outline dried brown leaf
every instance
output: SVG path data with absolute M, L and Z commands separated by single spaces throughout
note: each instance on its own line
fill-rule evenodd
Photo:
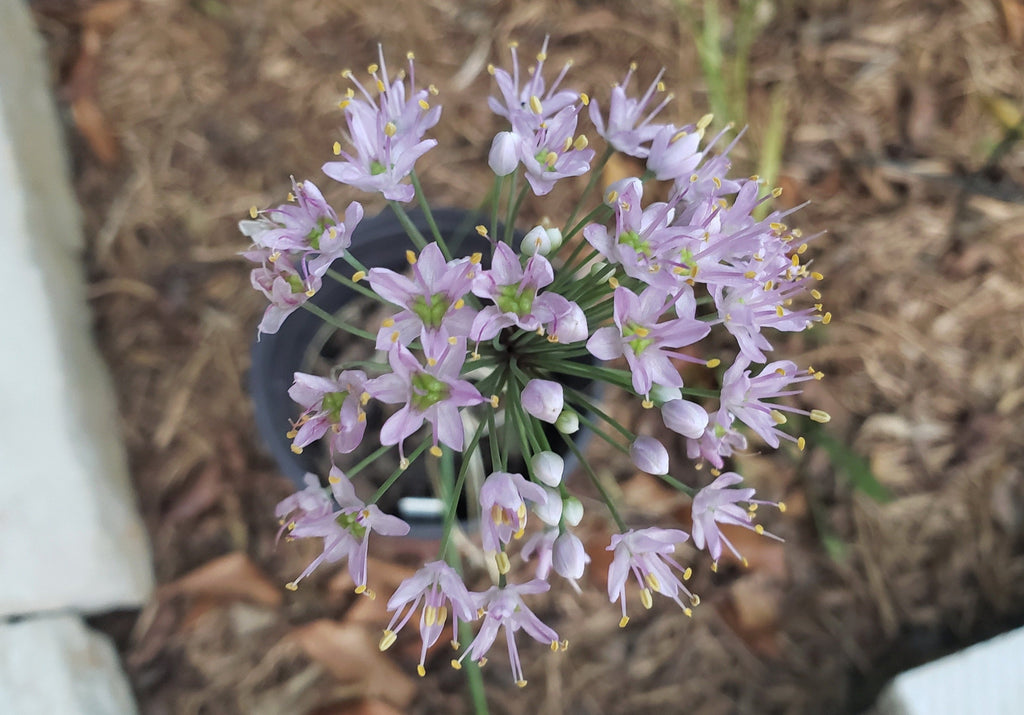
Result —
M 215 559 L 163 587 L 164 594 L 179 594 L 210 597 L 223 600 L 245 600 L 273 607 L 279 607 L 283 601 L 283 591 L 270 580 L 252 561 L 246 553 L 234 552 Z

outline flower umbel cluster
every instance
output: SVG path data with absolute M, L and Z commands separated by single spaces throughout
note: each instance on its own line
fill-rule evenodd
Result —
M 533 604 L 561 577 L 578 591 L 591 559 L 578 532 L 584 504 L 568 473 L 579 467 L 586 495 L 599 495 L 615 528 L 606 587 L 625 627 L 632 599 L 648 610 L 659 593 L 691 615 L 701 599 L 686 586 L 693 569 L 685 563 L 704 550 L 714 570 L 724 555 L 746 564 L 730 537 L 740 527 L 777 539 L 754 520 L 758 505 L 785 506 L 759 498 L 726 463 L 756 438 L 759 449 L 789 442 L 803 450 L 804 439 L 785 430 L 789 414 L 826 422 L 829 415 L 792 404 L 801 383 L 823 374 L 770 356 L 780 333 L 798 332 L 831 320 L 813 283 L 822 279 L 805 258 L 807 242 L 779 210 L 759 218 L 777 192 L 756 178 L 730 178 L 730 145 L 705 135 L 711 117 L 680 126 L 663 120 L 666 96 L 661 74 L 634 96 L 634 65 L 605 101 L 571 87 L 569 65 L 549 73 L 546 43 L 525 69 L 514 45 L 509 69 L 489 67 L 496 88 L 488 103 L 503 125 L 492 141 L 487 162 L 495 178 L 489 195 L 491 221 L 475 227 L 482 243 L 461 256 L 434 223 L 414 165 L 438 143 L 427 135 L 442 116 L 435 87 L 417 87 L 412 55 L 406 71 L 389 74 L 382 49 L 366 81 L 344 72 L 352 85 L 340 103 L 347 128 L 322 170 L 329 178 L 360 191 L 382 195 L 409 235 L 404 272 L 362 264 L 354 237 L 364 210 L 354 201 L 340 218 L 313 181 L 293 182 L 288 204 L 252 213 L 239 227 L 254 245 L 244 255 L 256 264 L 251 283 L 271 301 L 258 331 L 273 334 L 295 309 L 320 310 L 309 302 L 326 280 L 338 281 L 384 310 L 387 317 L 372 326 L 337 325 L 366 343 L 374 359 L 338 364 L 330 375 L 296 374 L 289 394 L 301 410 L 288 431 L 295 453 L 322 439 L 336 463 L 324 480 L 307 474 L 306 487 L 277 505 L 286 538 L 317 538 L 323 550 L 288 587 L 292 589 L 323 563 L 347 559 L 357 592 L 370 595 L 367 553 L 370 534 L 404 535 L 410 526 L 376 506 L 417 460 L 433 461 L 444 506 L 444 534 L 438 556 L 399 586 L 386 605 L 393 615 L 379 646 L 388 649 L 417 613 L 422 644 L 417 672 L 425 674 L 430 650 L 451 620 L 454 667 L 482 661 L 503 630 L 515 684 L 527 684 L 516 635 L 519 631 L 557 651 L 567 647 Z M 692 499 L 690 524 L 628 524 L 572 436 L 582 425 L 628 457 L 637 469 L 656 476 Z M 627 399 L 660 412 L 666 431 L 681 435 L 685 450 L 672 451 L 654 435 L 636 433 L 604 412 L 579 379 L 605 383 L 602 399 Z M 458 500 L 475 504 L 477 557 L 491 578 L 481 591 L 467 587 L 452 537 Z M 578 194 L 577 207 L 563 220 L 518 227 L 518 208 L 566 183 Z M 400 466 L 370 498 L 361 498 L 357 475 L 374 459 L 349 464 L 353 452 L 367 444 L 379 456 L 396 447 Z M 600 177 L 615 151 L 634 157 L 646 167 L 642 174 L 605 185 Z M 676 476 L 688 460 L 709 464 L 713 482 L 691 486 Z M 414 226 L 403 205 L 417 198 L 426 211 L 429 235 Z M 587 117 L 606 148 L 600 159 L 580 125 Z M 687 376 L 704 373 L 697 388 Z M 369 425 L 371 411 L 386 416 Z

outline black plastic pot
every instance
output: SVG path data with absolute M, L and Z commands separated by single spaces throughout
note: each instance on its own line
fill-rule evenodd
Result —
M 326 375 L 341 359 L 350 359 L 353 348 L 367 351 L 359 359 L 370 359 L 374 355 L 372 342 L 338 331 L 307 310 L 299 309 L 287 317 L 276 334 L 265 335 L 253 344 L 249 383 L 259 437 L 284 474 L 300 488 L 308 471 L 324 477 L 330 468 L 330 458 L 320 441 L 308 446 L 300 455 L 292 452 L 290 439 L 285 435 L 300 411 L 288 396 L 295 371 Z M 383 267 L 399 272 L 407 267 L 406 250 L 413 247 L 403 227 L 389 210 L 357 226 L 350 250 L 366 267 Z M 438 502 L 433 499 L 430 476 L 421 458 L 389 491 L 380 507 L 409 521 L 421 536 L 440 531 L 440 520 L 435 514 Z M 385 314 L 375 315 L 380 306 L 341 283 L 325 277 L 321 290 L 309 301 L 326 311 L 374 333 Z M 435 222 L 455 256 L 479 251 L 485 255 L 485 266 L 490 254 L 490 243 L 476 232 L 475 226 L 490 222 L 487 217 L 457 209 L 433 211 Z M 374 436 L 387 417 L 382 406 L 372 401 L 367 405 L 367 433 L 359 450 L 345 457 L 345 464 L 353 464 L 376 447 Z M 387 455 L 366 470 L 386 477 L 397 465 L 397 456 Z M 425 216 L 419 211 L 410 213 L 411 220 L 424 236 L 431 236 Z M 354 270 L 341 259 L 332 268 L 349 276 Z M 586 387 L 589 381 L 572 378 L 565 383 L 577 388 Z M 480 451 L 489 464 L 489 451 L 482 443 Z M 561 440 L 552 433 L 551 444 L 560 446 Z M 572 461 L 567 459 L 567 472 Z

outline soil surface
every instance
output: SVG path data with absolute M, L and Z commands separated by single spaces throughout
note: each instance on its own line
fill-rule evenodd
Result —
M 501 647 L 484 671 L 492 712 L 630 713 L 657 708 L 703 714 L 859 712 L 894 673 L 1024 623 L 1024 359 L 1024 151 L 1019 142 L 1024 94 L 1024 10 L 1013 0 L 945 2 L 796 0 L 784 3 L 724 3 L 719 17 L 726 55 L 742 44 L 740 15 L 750 7 L 756 20 L 745 92 L 749 130 L 732 157 L 740 174 L 756 172 L 774 107 L 782 120 L 781 205 L 809 202 L 792 221 L 815 238 L 810 248 L 833 324 L 778 343 L 778 354 L 827 373 L 798 402 L 830 411 L 832 423 L 806 431 L 807 450 L 744 455 L 735 464 L 767 498 L 784 498 L 790 509 L 763 516 L 767 527 L 787 540 L 744 539 L 750 569 L 724 562 L 716 574 L 686 550 L 703 603 L 691 619 L 665 601 L 618 629 L 618 609 L 606 601 L 601 562 L 609 528 L 594 507 L 582 527 L 595 556 L 579 596 L 560 583 L 536 608 L 571 644 L 564 654 L 522 643 L 528 688 L 513 687 Z M 488 62 L 506 63 L 508 41 L 518 40 L 528 57 L 549 33 L 553 66 L 572 57 L 577 85 L 598 98 L 636 61 L 642 79 L 662 68 L 676 99 L 667 111 L 679 123 L 699 119 L 713 104 L 696 47 L 698 3 L 662 0 L 631 4 L 599 0 L 365 2 L 306 0 L 37 0 L 31 4 L 50 51 L 54 86 L 66 123 L 89 246 L 86 257 L 98 339 L 114 375 L 138 498 L 152 541 L 160 588 L 144 610 L 95 619 L 118 640 L 143 714 L 468 712 L 461 675 L 450 668 L 445 647 L 430 655 L 426 678 L 415 678 L 419 640 L 407 633 L 383 656 L 376 647 L 387 600 L 355 597 L 344 569 L 323 567 L 294 594 L 282 589 L 316 552 L 312 544 L 277 544 L 273 505 L 292 490 L 259 445 L 246 388 L 248 353 L 264 301 L 251 290 L 236 223 L 251 207 L 280 203 L 290 176 L 317 178 L 343 123 L 336 103 L 347 85 L 338 72 L 374 62 L 379 41 L 394 58 L 414 50 L 419 77 L 438 86 L 444 113 L 419 174 L 436 205 L 465 206 L 489 181 L 485 155 L 501 121 L 487 110 Z M 617 484 L 632 516 L 687 528 L 686 504 L 593 441 L 593 458 Z M 384 595 L 422 555 L 382 541 L 374 566 Z M 609 398 L 608 408 L 639 429 L 653 418 Z M 336 206 L 359 197 L 334 184 L 326 190 Z M 555 217 L 571 196 L 559 192 L 542 209 Z

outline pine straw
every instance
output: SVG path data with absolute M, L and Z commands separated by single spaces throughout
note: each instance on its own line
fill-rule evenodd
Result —
M 1015 148 L 988 172 L 978 173 L 1003 131 L 985 100 L 1022 104 L 1017 16 L 1003 17 L 1001 3 L 919 4 L 887 0 L 878 3 L 790 2 L 753 47 L 751 139 L 736 157 L 742 170 L 750 169 L 770 88 L 785 86 L 790 106 L 782 182 L 789 202 L 814 201 L 798 217 L 807 234 L 829 229 L 811 245 L 834 323 L 802 340 L 780 340 L 780 350 L 829 374 L 804 400 L 834 413 L 829 434 L 866 456 L 875 475 L 896 497 L 883 505 L 860 495 L 821 449 L 743 460 L 766 494 L 785 495 L 792 507 L 787 517 L 768 517 L 769 527 L 787 538 L 784 563 L 770 572 L 700 569 L 695 580 L 706 601 L 690 620 L 664 603 L 620 631 L 597 576 L 582 599 L 559 587 L 541 610 L 573 645 L 558 656 L 524 644 L 530 687 L 514 693 L 500 652 L 485 672 L 495 712 L 623 713 L 659 706 L 702 713 L 839 711 L 866 705 L 883 680 L 897 670 L 1023 621 L 1021 425 L 1024 420 L 1024 260 L 1021 149 Z M 235 3 L 150 0 L 120 18 L 102 42 L 97 99 L 121 145 L 121 162 L 106 167 L 77 145 L 77 187 L 84 207 L 98 336 L 116 379 L 133 471 L 163 583 L 228 551 L 245 550 L 281 584 L 301 569 L 306 552 L 296 544 L 274 550 L 273 503 L 290 491 L 257 445 L 244 382 L 260 299 L 250 291 L 235 223 L 250 208 L 279 202 L 290 174 L 316 177 L 340 126 L 341 68 L 359 70 L 374 59 L 378 39 L 394 58 L 414 49 L 421 76 L 441 87 L 445 117 L 435 133 L 441 145 L 422 162 L 425 187 L 438 204 L 463 205 L 487 179 L 484 158 L 498 122 L 486 109 L 487 61 L 503 62 L 507 41 L 517 38 L 528 55 L 551 32 L 553 64 L 573 56 L 576 77 L 596 97 L 636 59 L 645 77 L 665 65 L 678 119 L 694 119 L 707 111 L 692 38 L 665 0 L 625 11 L 615 2 L 322 2 L 299 0 Z M 343 618 L 353 599 L 326 591 L 324 575 L 287 599 L 285 610 L 189 609 L 184 601 L 149 610 L 125 649 L 143 712 L 306 712 L 353 695 L 281 639 L 290 627 L 322 616 Z M 461 679 L 439 655 L 419 690 L 415 712 L 459 711 Z M 847 546 L 834 561 L 822 544 L 827 535 Z M 758 627 L 736 614 L 763 605 Z M 45 16 L 43 27 L 69 27 L 67 16 Z M 332 185 L 329 195 L 339 203 L 356 197 Z M 629 477 L 627 465 L 611 464 L 609 474 Z M 67 32 L 51 32 L 55 43 L 69 43 Z

